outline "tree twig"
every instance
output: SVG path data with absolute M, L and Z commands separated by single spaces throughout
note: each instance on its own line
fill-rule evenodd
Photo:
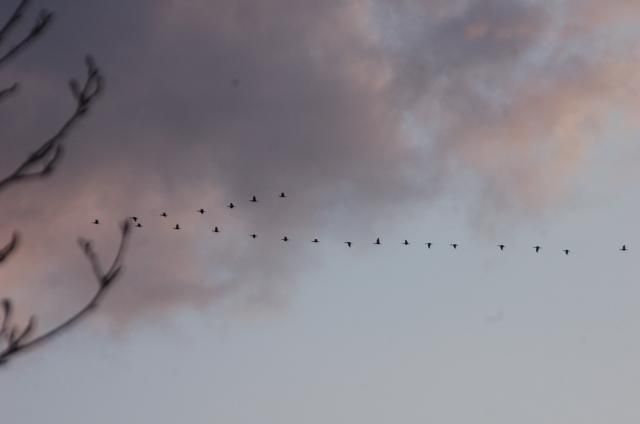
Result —
M 8 20 L 5 24 L 0 30 L 0 45 L 6 37 L 10 33 L 12 29 L 19 21 L 22 18 L 24 11 L 28 5 L 29 0 L 21 0 L 12 14 Z
M 130 234 L 130 223 L 126 219 L 121 226 L 121 237 L 119 247 L 112 263 L 106 272 L 102 272 L 98 257 L 89 240 L 80 239 L 79 244 L 84 254 L 91 266 L 96 280 L 98 284 L 98 288 L 88 303 L 72 316 L 52 329 L 35 338 L 29 340 L 30 334 L 34 331 L 36 323 L 35 316 L 31 316 L 28 324 L 21 330 L 16 326 L 11 324 L 12 312 L 12 302 L 7 299 L 2 300 L 3 318 L 0 328 L 0 339 L 5 345 L 4 349 L 0 350 L 0 366 L 6 364 L 11 357 L 31 349 L 48 341 L 71 327 L 85 317 L 92 311 L 96 309 L 102 299 L 122 270 L 122 259 Z
M 16 249 L 18 245 L 19 241 L 19 236 L 17 232 L 14 232 L 11 239 L 9 243 L 0 249 L 0 263 L 4 262 Z
M 44 30 L 48 27 L 53 17 L 53 13 L 43 8 L 39 13 L 37 18 L 27 35 L 10 48 L 5 54 L 0 56 L 0 66 L 3 65 L 43 34 Z M 31 2 L 28 0 L 21 0 L 14 12 L 7 22 L 0 31 L 0 47 L 7 37 L 15 27 L 22 17 L 24 12 Z
M 19 87 L 17 83 L 15 83 L 10 86 L 4 89 L 0 89 L 0 102 L 6 97 L 8 97 L 13 94 L 17 91 Z
M 73 78 L 70 82 L 71 93 L 76 103 L 73 113 L 56 133 L 42 144 L 38 149 L 29 155 L 23 163 L 19 165 L 15 171 L 0 181 L 0 191 L 14 183 L 27 180 L 47 177 L 54 171 L 63 153 L 62 143 L 67 133 L 81 118 L 85 116 L 93 102 L 99 95 L 103 88 L 103 77 L 92 58 L 88 55 L 84 61 L 88 70 L 82 88 Z

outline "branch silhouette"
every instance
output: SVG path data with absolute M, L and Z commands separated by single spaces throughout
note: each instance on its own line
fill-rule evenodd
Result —
M 72 95 L 76 103 L 73 113 L 55 134 L 47 140 L 35 151 L 28 156 L 11 174 L 0 180 L 0 191 L 17 182 L 27 180 L 48 177 L 53 173 L 64 151 L 62 143 L 64 138 L 71 129 L 81 118 L 85 116 L 92 104 L 102 91 L 103 87 L 103 78 L 91 56 L 87 56 L 85 62 L 87 69 L 87 74 L 81 88 L 76 80 L 72 79 L 69 83 Z
M 53 15 L 49 10 L 41 9 L 37 18 L 33 25 L 27 34 L 12 46 L 4 54 L 0 54 L 0 66 L 5 64 L 41 36 L 52 21 Z M 19 23 L 28 7 L 30 6 L 31 0 L 21 0 L 14 11 L 10 18 L 0 30 L 0 48 L 3 45 L 7 38 L 13 31 Z
M 107 271 L 103 272 L 97 255 L 90 240 L 79 239 L 78 242 L 83 253 L 92 267 L 95 278 L 98 284 L 98 288 L 90 300 L 75 314 L 52 329 L 33 339 L 29 339 L 36 326 L 36 319 L 33 314 L 26 325 L 22 330 L 11 322 L 13 307 L 11 300 L 5 298 L 1 302 L 3 309 L 3 319 L 0 328 L 0 343 L 4 343 L 4 348 L 0 350 L 0 366 L 6 364 L 11 357 L 40 345 L 50 340 L 64 331 L 69 329 L 96 308 L 114 281 L 120 274 L 123 268 L 122 262 L 130 232 L 130 225 L 128 221 L 124 221 L 121 226 L 121 237 L 119 247 L 115 257 Z
M 33 336 L 37 323 L 35 315 L 31 315 L 27 324 L 22 328 L 13 322 L 14 305 L 12 300 L 5 298 L 0 301 L 0 366 L 5 364 L 13 357 L 45 343 L 71 327 L 95 310 L 123 269 L 123 258 L 130 234 L 130 223 L 125 219 L 120 228 L 120 243 L 114 259 L 105 273 L 90 240 L 80 238 L 78 242 L 83 254 L 91 266 L 98 288 L 88 303 L 69 318 L 51 329 L 38 336 Z M 103 90 L 103 77 L 91 55 L 85 58 L 86 75 L 81 85 L 76 79 L 70 79 L 69 86 L 75 105 L 72 114 L 53 135 L 45 141 L 8 175 L 0 180 L 0 192 L 17 183 L 49 177 L 56 169 L 64 152 L 64 140 L 73 127 L 84 117 Z M 52 21 L 53 14 L 43 8 L 39 13 L 29 32 L 0 55 L 0 68 L 40 37 Z M 21 0 L 7 22 L 0 29 L 0 52 L 8 39 L 19 26 L 20 22 L 31 3 L 31 0 Z M 16 251 L 21 241 L 20 234 L 16 230 L 7 244 L 0 248 L 0 264 L 6 262 Z M 0 102 L 17 92 L 19 84 L 14 82 L 11 86 L 0 90 Z

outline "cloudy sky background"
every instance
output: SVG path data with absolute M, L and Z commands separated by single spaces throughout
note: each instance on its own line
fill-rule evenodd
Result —
M 532 1 L 483 0 L 309 1 L 303 0 L 83 1 L 38 2 L 57 13 L 51 32 L 2 72 L 2 82 L 23 81 L 19 95 L 2 104 L 0 169 L 9 170 L 64 120 L 73 106 L 65 87 L 69 77 L 81 75 L 83 54 L 92 52 L 108 80 L 104 96 L 68 140 L 68 153 L 54 178 L 2 192 L 1 234 L 20 227 L 26 240 L 17 255 L 1 269 L 0 295 L 14 297 L 22 312 L 37 311 L 43 327 L 68 315 L 91 294 L 93 281 L 74 240 L 80 235 L 92 237 L 106 260 L 114 250 L 120 218 L 139 215 L 145 226 L 134 234 L 124 274 L 97 315 L 44 349 L 15 360 L 0 376 L 1 412 L 13 422 L 240 422 L 485 422 L 637 423 L 640 413 L 632 395 L 638 391 L 638 295 L 634 240 L 639 240 L 637 188 L 639 88 L 640 5 L 630 1 L 562 0 Z M 632 245 L 628 256 L 616 251 L 622 242 Z M 454 240 L 463 245 L 455 254 L 445 245 Z M 6 17 L 14 3 L 7 0 L 0 11 Z M 499 256 L 496 243 L 506 242 L 508 251 Z M 376 236 L 383 239 L 382 249 L 370 244 Z M 541 255 L 532 254 L 534 244 L 545 246 Z M 430 253 L 421 244 L 428 240 L 436 244 Z M 293 240 L 287 245 L 278 241 L 285 233 Z M 239 206 L 231 212 L 224 207 L 231 200 Z M 211 234 L 213 224 L 224 229 L 220 235 Z M 352 239 L 355 248 L 347 250 L 342 241 Z M 317 235 L 320 247 L 308 242 Z M 169 230 L 177 222 L 184 231 Z

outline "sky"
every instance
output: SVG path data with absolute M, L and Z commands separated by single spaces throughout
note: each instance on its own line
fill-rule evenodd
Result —
M 21 81 L 19 94 L 0 104 L 0 169 L 8 172 L 63 122 L 73 108 L 66 81 L 82 75 L 84 54 L 91 53 L 105 76 L 105 93 L 67 140 L 67 152 L 54 176 L 0 192 L 0 235 L 20 228 L 24 241 L 15 256 L 0 268 L 0 297 L 12 297 L 22 319 L 35 312 L 42 331 L 76 311 L 96 288 L 88 266 L 76 244 L 77 236 L 91 237 L 105 263 L 114 254 L 119 220 L 136 214 L 145 226 L 135 230 L 125 259 L 125 271 L 95 314 L 50 344 L 16 358 L 0 370 L 0 411 L 10 422 L 23 423 L 210 423 L 372 423 L 437 421 L 443 423 L 637 423 L 640 416 L 633 394 L 640 388 L 637 264 L 634 240 L 639 240 L 637 188 L 640 36 L 640 3 L 623 0 L 327 0 L 57 1 L 40 0 L 32 6 L 53 9 L 56 18 L 46 35 L 0 72 L 0 85 Z M 0 20 L 5 20 L 16 1 L 2 0 Z

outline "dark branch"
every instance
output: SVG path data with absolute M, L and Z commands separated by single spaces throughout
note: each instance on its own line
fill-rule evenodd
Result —
M 18 245 L 19 241 L 19 237 L 18 233 L 14 232 L 12 236 L 11 241 L 6 245 L 0 249 L 0 264 L 4 261 L 14 252 Z
M 0 56 L 0 66 L 3 65 L 43 34 L 44 30 L 48 27 L 54 14 L 44 9 L 39 12 L 39 13 L 37 18 L 27 35 L 25 36 L 8 50 L 4 55 Z M 24 10 L 28 7 L 30 2 L 27 0 L 22 0 L 19 4 L 14 12 L 5 25 L 0 31 L 0 46 L 5 41 L 5 37 L 9 34 L 23 16 Z
M 18 88 L 18 85 L 19 84 L 15 83 L 10 86 L 4 89 L 0 89 L 0 102 L 6 97 L 8 97 L 16 92 Z
M 0 45 L 11 31 L 13 27 L 17 24 L 22 17 L 25 10 L 28 5 L 29 0 L 21 0 L 14 11 L 10 18 L 0 30 Z
M 12 173 L 0 181 L 0 191 L 15 182 L 47 177 L 55 170 L 63 152 L 62 142 L 69 131 L 81 118 L 85 116 L 93 102 L 101 92 L 103 87 L 103 77 L 91 57 L 87 56 L 85 61 L 87 69 L 86 78 L 81 88 L 76 80 L 70 80 L 71 93 L 76 103 L 74 112 L 56 133 L 46 141 L 34 152 Z
M 48 341 L 71 327 L 85 317 L 92 311 L 96 309 L 100 302 L 122 270 L 122 259 L 130 233 L 130 224 L 126 219 L 121 226 L 121 238 L 118 250 L 112 263 L 108 270 L 103 273 L 96 253 L 90 240 L 79 239 L 79 244 L 84 254 L 91 266 L 98 285 L 98 289 L 86 305 L 68 319 L 52 329 L 37 337 L 29 340 L 29 336 L 34 330 L 36 321 L 35 316 L 31 317 L 28 323 L 22 331 L 16 326 L 11 324 L 12 304 L 9 299 L 2 300 L 3 318 L 0 328 L 0 340 L 4 345 L 4 349 L 0 350 L 0 366 L 7 363 L 10 358 Z

